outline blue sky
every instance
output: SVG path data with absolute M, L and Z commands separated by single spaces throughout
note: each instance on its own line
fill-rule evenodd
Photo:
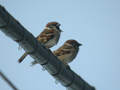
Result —
M 58 0 L 4 0 L 0 0 L 0 4 L 4 6 L 24 27 L 36 36 L 42 31 L 46 23 L 52 21 L 57 21 L 61 23 L 61 28 L 64 32 L 62 34 L 59 42 L 57 46 L 53 47 L 52 50 L 56 49 L 63 44 L 66 40 L 71 39 L 75 39 L 83 44 L 77 56 L 74 61 L 70 64 L 71 68 L 85 80 L 90 84 L 94 86 L 99 90 L 116 90 L 120 89 L 120 69 L 119 71 L 120 65 L 120 24 L 119 26 L 120 20 L 120 0 Z M 35 67 L 30 67 L 30 62 L 34 60 L 29 56 L 25 60 L 22 64 L 18 64 L 17 60 L 24 52 L 24 50 L 18 50 L 18 44 L 14 42 L 9 38 L 5 36 L 1 31 L 0 33 L 0 59 L 1 57 L 0 64 L 0 68 L 20 90 L 65 90 L 65 88 L 59 84 L 56 85 L 53 77 L 49 75 L 48 71 L 42 71 L 42 67 L 39 65 L 33 66 Z M 12 90 L 0 77 L 0 90 Z

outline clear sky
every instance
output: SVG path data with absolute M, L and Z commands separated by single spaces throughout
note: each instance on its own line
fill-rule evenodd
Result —
M 85 80 L 90 84 L 94 86 L 99 90 L 120 90 L 120 34 L 120 0 L 58 0 L 4 0 L 0 0 L 0 4 L 4 6 L 24 27 L 36 36 L 41 32 L 47 22 L 53 21 L 57 21 L 61 23 L 61 28 L 64 32 L 62 34 L 59 42 L 57 46 L 55 46 L 52 50 L 56 49 L 63 44 L 66 40 L 71 39 L 75 39 L 82 43 L 83 45 L 74 61 L 70 64 L 71 68 Z M 24 50 L 18 50 L 18 44 L 13 41 L 9 38 L 5 36 L 1 31 L 0 33 L 0 68 L 15 85 L 21 90 L 66 90 L 60 83 L 56 85 L 53 77 L 49 75 L 48 71 L 42 71 L 42 67 L 39 65 L 33 66 L 35 67 L 30 67 L 30 64 L 33 60 L 29 55 L 22 64 L 18 64 L 17 60 L 24 52 Z M 11 90 L 11 89 L 0 77 L 0 90 Z

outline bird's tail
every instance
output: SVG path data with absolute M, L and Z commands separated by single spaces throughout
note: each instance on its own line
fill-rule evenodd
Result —
M 26 51 L 19 59 L 18 62 L 21 63 L 28 54 Z

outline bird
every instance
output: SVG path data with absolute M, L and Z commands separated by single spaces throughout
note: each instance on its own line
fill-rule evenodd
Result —
M 68 63 L 72 62 L 75 58 L 77 55 L 79 50 L 79 46 L 82 46 L 82 44 L 73 39 L 69 39 L 71 40 L 67 40 L 61 47 L 54 51 L 53 52 L 54 55 L 61 61 L 66 65 L 68 65 Z
M 47 48 L 49 49 L 50 48 L 57 44 L 59 40 L 62 30 L 61 31 L 60 26 L 62 25 L 57 22 L 48 22 L 45 27 L 43 31 L 36 37 L 37 41 L 42 44 Z M 26 51 L 18 60 L 19 63 L 21 63 L 28 54 Z
M 82 44 L 73 39 L 69 39 L 71 40 L 67 40 L 61 47 L 54 51 L 53 52 L 53 53 L 62 63 L 63 61 L 63 65 L 64 63 L 67 67 L 68 65 L 68 63 L 72 62 L 75 58 L 77 55 L 79 50 L 79 46 L 82 46 Z M 34 65 L 38 63 L 35 61 L 34 60 L 31 64 L 32 67 Z

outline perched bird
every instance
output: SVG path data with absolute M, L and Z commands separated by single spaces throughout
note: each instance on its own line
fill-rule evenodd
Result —
M 77 55 L 79 50 L 79 46 L 81 46 L 83 45 L 79 43 L 75 40 L 67 40 L 61 47 L 54 51 L 53 52 L 54 55 L 66 65 L 68 65 L 68 63 L 69 63 L 74 60 L 74 59 Z M 37 64 L 37 62 L 35 61 L 33 61 L 32 64 L 33 65 Z
M 69 65 L 67 64 L 69 63 L 74 60 L 74 59 L 77 55 L 79 50 L 79 46 L 81 46 L 83 45 L 79 43 L 75 40 L 67 40 L 62 46 L 53 52 L 54 55 L 57 56 L 58 59 L 62 61 L 65 65 Z
M 38 35 L 36 39 L 38 40 L 38 42 L 42 43 L 46 48 L 50 48 L 57 44 L 59 40 L 60 36 L 60 35 L 62 31 L 60 28 L 60 24 L 57 22 L 50 22 L 44 27 L 46 28 L 42 31 L 44 32 L 42 32 Z M 21 63 L 28 54 L 26 51 L 19 59 L 18 62 Z

